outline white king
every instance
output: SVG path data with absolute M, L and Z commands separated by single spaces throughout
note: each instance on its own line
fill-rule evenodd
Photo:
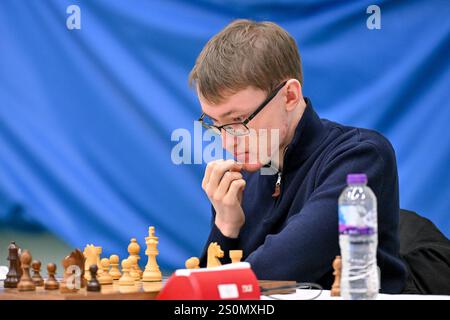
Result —
M 158 237 L 155 236 L 155 229 L 152 225 L 149 228 L 149 236 L 145 238 L 147 247 L 145 253 L 148 257 L 148 261 L 144 271 L 142 280 L 147 282 L 156 281 L 162 281 L 162 275 L 156 260 L 156 256 L 159 253 L 157 249 L 158 241 Z

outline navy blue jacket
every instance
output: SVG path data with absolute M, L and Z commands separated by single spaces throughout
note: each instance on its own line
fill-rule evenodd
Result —
M 242 205 L 245 216 L 245 222 L 237 239 L 225 237 L 214 224 L 215 212 L 212 208 L 212 228 L 201 257 L 200 264 L 203 268 L 206 264 L 206 251 L 210 242 L 218 242 L 225 254 L 222 263 L 229 263 L 228 251 L 234 249 L 243 249 L 245 261 L 249 262 L 258 279 L 277 280 L 291 280 L 320 283 L 324 288 L 330 288 L 333 282 L 332 263 L 336 255 L 340 254 L 338 238 L 338 197 L 346 185 L 346 176 L 350 173 L 366 173 L 368 177 L 368 184 L 377 197 L 378 207 L 378 240 L 377 263 L 381 270 L 381 292 L 390 293 L 400 293 L 404 286 L 407 272 L 404 262 L 399 258 L 399 236 L 398 232 L 399 206 L 398 175 L 394 150 L 387 139 L 375 131 L 345 126 L 318 117 L 309 99 L 305 98 L 307 106 L 285 154 L 281 179 L 281 193 L 277 198 L 272 197 L 278 175 L 262 175 L 258 172 L 243 174 L 246 181 Z

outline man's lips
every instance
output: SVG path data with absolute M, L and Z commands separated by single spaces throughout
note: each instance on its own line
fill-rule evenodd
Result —
M 252 159 L 249 152 L 245 152 L 243 153 L 236 153 L 235 156 L 236 161 L 246 164 L 255 163 L 255 162 L 254 158 L 252 161 Z

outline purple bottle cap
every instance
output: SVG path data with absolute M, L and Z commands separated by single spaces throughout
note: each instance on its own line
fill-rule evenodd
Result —
M 348 174 L 347 177 L 347 184 L 367 184 L 367 175 L 365 174 L 361 174 Z

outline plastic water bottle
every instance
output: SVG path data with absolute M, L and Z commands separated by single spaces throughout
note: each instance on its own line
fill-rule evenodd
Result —
M 379 290 L 379 277 L 376 258 L 378 241 L 377 226 L 377 200 L 375 195 L 371 189 L 367 186 L 367 176 L 364 174 L 350 174 L 346 177 L 348 186 L 344 189 L 339 198 L 339 241 L 342 261 L 341 284 L 340 290 L 343 299 L 359 300 L 360 299 L 375 299 Z

